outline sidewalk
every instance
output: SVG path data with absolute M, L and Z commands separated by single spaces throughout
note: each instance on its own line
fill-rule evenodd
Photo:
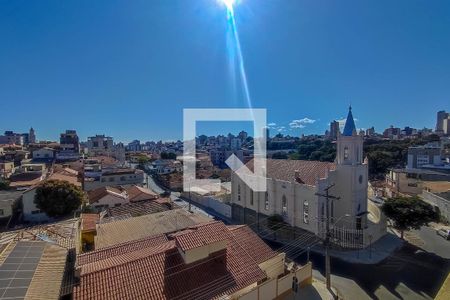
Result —
M 334 249 L 330 250 L 330 256 L 352 263 L 371 264 L 375 264 L 380 262 L 392 254 L 396 250 L 403 245 L 404 241 L 403 241 L 394 234 L 388 231 L 388 233 L 370 246 L 364 249 L 354 250 L 336 250 Z M 322 245 L 317 245 L 310 250 L 324 255 L 325 251 Z
M 295 300 L 299 299 L 316 300 L 322 299 L 327 300 L 332 300 L 334 299 L 332 294 L 327 290 L 326 285 L 325 283 L 316 279 L 313 279 L 313 281 L 312 285 L 310 285 L 300 288 L 297 294 L 291 293 L 284 298 L 282 299 L 289 300 Z M 336 293 L 336 291 L 333 292 Z

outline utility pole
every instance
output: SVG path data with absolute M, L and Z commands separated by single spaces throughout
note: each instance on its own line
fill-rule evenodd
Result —
M 330 189 L 336 184 L 332 184 L 330 185 L 324 189 L 325 193 L 325 194 L 316 193 L 315 195 L 324 197 L 326 200 L 326 207 L 325 211 L 326 215 L 326 225 L 325 246 L 325 258 L 326 280 L 326 286 L 329 291 L 331 291 L 330 272 L 330 257 L 329 253 L 330 247 L 330 239 L 331 235 L 330 228 L 330 224 L 329 203 L 330 199 L 333 200 L 338 200 L 341 198 L 330 195 L 329 194 L 329 189 Z

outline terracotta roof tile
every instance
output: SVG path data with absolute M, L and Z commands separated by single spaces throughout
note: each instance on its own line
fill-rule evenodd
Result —
M 149 238 L 131 242 L 107 249 L 99 250 L 78 257 L 90 258 L 85 265 L 81 265 L 79 285 L 74 288 L 74 299 L 213 299 L 225 295 L 229 295 L 250 285 L 266 278 L 265 274 L 247 251 L 259 251 L 255 249 L 244 250 L 237 238 L 243 231 L 234 228 L 234 232 L 218 221 L 206 224 L 195 226 L 172 235 L 173 240 L 166 241 L 159 236 L 153 240 Z M 209 257 L 186 265 L 176 245 L 176 238 L 188 235 L 197 235 L 200 230 L 203 234 L 203 238 L 209 235 L 220 235 L 227 238 L 227 248 L 213 253 Z M 155 242 L 154 246 L 144 244 L 151 241 Z M 252 239 L 259 239 L 256 235 L 248 237 Z M 120 251 L 121 255 L 115 256 L 115 251 Z
M 275 159 L 267 159 L 267 164 L 266 168 L 267 172 L 267 178 L 271 178 L 285 181 L 294 182 L 315 186 L 318 178 L 325 178 L 328 171 L 335 169 L 335 163 L 315 161 L 297 160 Z M 246 164 L 249 169 L 253 171 L 253 159 Z

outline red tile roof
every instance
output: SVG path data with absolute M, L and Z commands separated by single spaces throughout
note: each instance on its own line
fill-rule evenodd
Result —
M 179 248 L 184 251 L 192 249 L 211 244 L 215 242 L 228 240 L 229 236 L 229 233 L 224 224 L 220 222 L 212 222 L 189 228 L 188 230 L 175 234 L 174 237 Z
M 284 181 L 295 182 L 315 186 L 318 178 L 325 178 L 329 170 L 335 170 L 335 163 L 315 161 L 297 160 L 275 159 L 267 159 L 267 164 L 266 168 L 267 172 L 267 178 L 271 178 Z M 253 159 L 246 164 L 249 169 L 253 171 Z
M 80 281 L 74 290 L 74 299 L 210 299 L 217 298 L 225 294 L 229 295 L 250 285 L 266 278 L 266 274 L 260 269 L 253 257 L 257 256 L 254 252 L 261 248 L 245 249 L 238 240 L 242 242 L 241 233 L 248 234 L 241 230 L 231 230 L 220 222 L 212 222 L 205 225 L 194 226 L 189 229 L 168 236 L 170 240 L 164 240 L 160 234 L 152 239 L 148 238 L 92 252 L 78 257 L 81 261 Z M 216 235 L 227 238 L 227 248 L 213 253 L 209 257 L 190 264 L 185 263 L 177 247 L 178 238 L 195 243 L 206 240 L 215 239 L 209 235 Z M 255 235 L 247 235 L 251 239 L 260 239 Z

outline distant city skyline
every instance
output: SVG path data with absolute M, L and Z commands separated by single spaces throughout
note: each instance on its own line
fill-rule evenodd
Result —
M 234 71 L 227 42 L 227 20 L 225 6 L 214 0 L 174 1 L 161 0 L 136 2 L 86 1 L 36 2 L 0 1 L 0 104 L 3 110 L 0 121 L 0 132 L 7 130 L 26 132 L 33 125 L 40 140 L 58 140 L 60 133 L 67 129 L 76 129 L 82 141 L 96 134 L 110 135 L 117 141 L 182 139 L 182 114 L 184 108 L 239 108 L 248 107 L 241 84 Z M 279 1 L 241 0 L 234 10 L 242 49 L 252 106 L 267 109 L 272 135 L 278 132 L 298 136 L 302 134 L 323 134 L 332 120 L 344 119 L 349 104 L 353 105 L 357 128 L 375 127 L 377 133 L 392 125 L 399 127 L 434 128 L 437 110 L 449 110 L 450 83 L 450 2 L 442 0 L 431 1 L 389 0 L 362 2 L 357 0 L 320 2 L 291 0 Z M 206 134 L 214 134 L 216 129 L 212 128 Z

